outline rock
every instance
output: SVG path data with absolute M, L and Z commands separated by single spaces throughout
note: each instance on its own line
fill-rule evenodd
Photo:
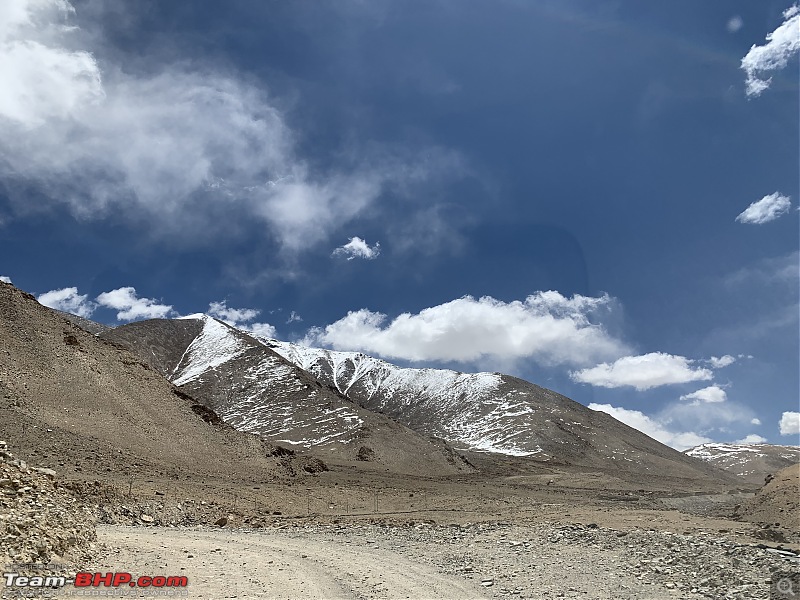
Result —
M 55 470 L 47 468 L 34 467 L 32 470 L 47 476 L 51 478 L 55 478 L 57 474 Z
M 219 518 L 214 524 L 220 527 L 225 527 L 228 523 L 228 517 L 222 516 L 224 517 Z
M 150 523 L 154 522 L 154 518 L 151 516 L 146 514 L 142 514 L 140 517 L 141 522 Z

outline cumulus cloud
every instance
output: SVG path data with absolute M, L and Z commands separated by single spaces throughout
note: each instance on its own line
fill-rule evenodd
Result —
M 388 183 L 394 191 L 457 167 L 447 152 L 431 152 L 425 161 L 372 154 L 367 162 L 354 163 L 324 172 L 314 171 L 296 151 L 295 134 L 265 91 L 235 75 L 204 68 L 198 61 L 166 64 L 145 74 L 134 74 L 94 54 L 104 49 L 80 47 L 86 37 L 74 23 L 74 11 L 68 0 L 3 0 L 0 4 L 0 140 L 0 177 L 18 213 L 30 210 L 31 196 L 66 203 L 75 215 L 84 219 L 114 217 L 149 226 L 148 231 L 174 238 L 182 232 L 203 229 L 207 238 L 224 227 L 234 227 L 251 222 L 262 223 L 286 251 L 297 251 L 318 242 L 377 200 Z
M 276 337 L 276 331 L 275 327 L 267 323 L 257 322 L 251 322 L 262 312 L 258 309 L 246 308 L 231 308 L 227 306 L 226 301 L 212 302 L 209 305 L 208 314 L 215 317 L 232 326 L 257 336 L 271 338 Z
M 374 246 L 370 247 L 367 242 L 359 237 L 352 237 L 347 244 L 337 248 L 333 251 L 332 256 L 346 256 L 348 261 L 357 258 L 361 258 L 370 260 L 376 258 L 380 253 L 380 243 L 376 242 Z
M 673 431 L 657 419 L 649 417 L 640 411 L 627 409 L 606 404 L 591 403 L 587 406 L 593 410 L 604 412 L 664 444 L 668 445 L 680 451 L 705 443 L 710 443 L 712 439 L 691 431 Z
M 625 356 L 612 363 L 603 363 L 591 368 L 588 368 L 569 374 L 574 381 L 609 388 L 629 386 L 641 391 L 664 385 L 684 383 L 700 380 L 710 380 L 714 374 L 708 369 L 691 366 L 695 361 L 679 356 L 658 352 L 635 356 Z
M 784 21 L 779 27 L 766 36 L 767 43 L 760 46 L 753 45 L 741 62 L 741 68 L 746 72 L 746 92 L 748 96 L 758 96 L 769 87 L 772 78 L 762 79 L 763 73 L 784 68 L 792 57 L 800 48 L 800 7 L 794 5 L 783 12 Z
M 753 418 L 750 422 L 754 425 L 760 425 L 762 424 L 761 420 L 757 418 Z
M 276 331 L 275 327 L 267 323 L 259 323 L 239 324 L 237 327 L 255 336 L 266 338 L 276 338 Z
M 323 328 L 311 329 L 305 340 L 305 344 L 327 346 L 340 350 L 357 350 L 374 353 L 383 357 L 415 361 L 471 362 L 484 358 L 507 360 L 526 358 L 548 365 L 566 364 L 578 366 L 621 355 L 627 350 L 625 344 L 609 334 L 599 321 L 603 314 L 613 310 L 614 300 L 607 295 L 592 297 L 577 295 L 568 298 L 555 291 L 534 293 L 523 301 L 504 302 L 487 296 L 478 299 L 468 296 L 425 309 L 416 314 L 404 313 L 389 321 L 387 315 L 363 309 L 350 312 L 343 318 Z
M 750 205 L 741 213 L 736 217 L 736 221 L 746 224 L 762 224 L 773 221 L 789 211 L 791 204 L 790 198 L 779 193 L 779 192 L 768 195 Z
M 800 434 L 800 412 L 785 411 L 787 412 L 783 412 L 779 424 L 779 430 L 781 435 L 796 435 Z
M 736 358 L 730 355 L 723 355 L 722 357 L 718 357 L 712 356 L 708 361 L 713 368 L 722 368 L 728 366 L 732 364 L 736 361 Z
M 171 305 L 164 305 L 153 299 L 145 298 L 139 298 L 134 287 L 123 287 L 98 295 L 96 299 L 101 306 L 118 311 L 116 317 L 119 321 L 132 321 L 138 319 L 145 319 L 164 318 L 176 314 Z
M 725 402 L 727 398 L 726 392 L 718 386 L 714 385 L 697 390 L 694 392 L 680 396 L 681 401 L 692 400 L 698 402 L 705 402 L 710 403 Z
M 251 321 L 261 313 L 256 309 L 236 309 L 227 307 L 225 300 L 221 302 L 210 302 L 208 310 L 208 314 L 212 316 L 217 317 L 224 321 L 234 323 Z
M 88 300 L 88 295 L 79 295 L 76 287 L 68 287 L 49 291 L 39 295 L 38 300 L 40 304 L 54 309 L 73 314 L 86 318 L 90 317 L 96 308 L 96 304 Z
M 11 279 L 7 276 L 0 276 L 0 281 L 10 284 L 12 283 Z
M 767 439 L 757 434 L 748 434 L 743 438 L 735 441 L 734 443 L 741 444 L 763 444 L 767 442 Z

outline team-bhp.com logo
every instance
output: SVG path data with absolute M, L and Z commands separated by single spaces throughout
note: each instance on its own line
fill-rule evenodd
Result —
M 134 588 L 185 588 L 188 584 L 188 578 L 184 576 L 141 576 L 134 578 L 130 572 L 114 572 L 100 573 L 78 572 L 73 579 L 62 576 L 44 575 L 30 576 L 14 572 L 2 573 L 6 588 L 36 588 L 40 589 L 49 588 L 62 588 L 68 585 L 73 585 L 77 588 L 103 587 L 110 588 L 130 587 Z

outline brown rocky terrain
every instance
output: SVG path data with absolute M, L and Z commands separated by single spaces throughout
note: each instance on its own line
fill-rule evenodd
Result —
M 0 561 L 4 570 L 10 563 L 47 563 L 61 560 L 68 555 L 74 559 L 80 557 L 80 551 L 87 552 L 96 538 L 94 523 L 95 515 L 93 508 L 83 503 L 72 493 L 55 482 L 55 472 L 50 469 L 30 466 L 10 453 L 5 441 L 0 441 Z
M 136 479 L 206 477 L 240 481 L 270 481 L 287 475 L 283 457 L 276 456 L 274 448 L 256 436 L 240 433 L 216 419 L 211 411 L 176 388 L 137 357 L 121 347 L 95 337 L 53 311 L 39 305 L 33 297 L 5 283 L 0 283 L 0 439 L 6 439 L 26 461 L 82 478 Z
M 741 518 L 748 521 L 761 524 L 767 528 L 772 528 L 779 537 L 781 530 L 786 529 L 796 532 L 800 532 L 800 463 L 785 468 L 768 477 L 764 486 L 757 492 L 753 498 L 746 501 L 737 509 L 736 514 Z

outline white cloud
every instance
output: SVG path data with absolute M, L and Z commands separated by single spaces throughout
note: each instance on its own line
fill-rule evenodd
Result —
M 757 418 L 754 418 L 750 421 L 752 425 L 760 425 L 762 424 L 761 420 Z
M 778 218 L 789 211 L 791 204 L 790 198 L 779 193 L 779 192 L 768 195 L 750 205 L 741 213 L 736 217 L 736 221 L 746 224 L 763 224 L 774 220 Z
M 88 300 L 88 295 L 79 295 L 76 286 L 48 291 L 38 296 L 38 300 L 40 304 L 54 309 L 73 314 L 86 318 L 90 317 L 94 311 L 96 307 L 94 303 Z
M 80 219 L 114 217 L 149 226 L 149 233 L 194 241 L 193 231 L 204 230 L 204 239 L 251 222 L 262 223 L 287 251 L 297 251 L 319 242 L 378 199 L 387 184 L 405 194 L 402 187 L 460 169 L 458 161 L 444 151 L 406 160 L 372 152 L 370 162 L 315 173 L 296 151 L 295 135 L 264 91 L 234 74 L 205 69 L 196 61 L 161 65 L 145 74 L 109 62 L 111 57 L 99 57 L 80 45 L 89 37 L 66 21 L 75 13 L 67 0 L 3 0 L 0 4 L 0 168 L 0 176 L 17 212 L 29 210 L 31 185 L 52 203 L 65 202 Z
M 289 317 L 286 322 L 288 324 L 294 322 L 302 322 L 303 320 L 301 316 L 293 310 L 292 310 Z
M 740 30 L 743 25 L 743 20 L 740 15 L 735 15 L 729 19 L 726 24 L 726 28 L 730 33 L 734 33 Z
M 672 431 L 663 423 L 646 415 L 640 411 L 627 409 L 606 404 L 591 403 L 587 406 L 593 410 L 605 412 L 620 421 L 677 450 L 684 450 L 705 443 L 710 443 L 712 439 L 691 431 Z
M 0 276 L 0 281 L 10 284 L 12 283 L 11 279 L 9 277 L 5 276 Z
M 613 309 L 614 300 L 606 295 L 596 298 L 577 295 L 569 298 L 553 291 L 535 293 L 522 301 L 505 302 L 489 297 L 475 298 L 467 296 L 411 314 L 404 313 L 389 322 L 386 315 L 365 309 L 350 312 L 343 318 L 321 329 L 311 329 L 305 341 L 308 345 L 324 345 L 341 350 L 357 350 L 374 353 L 384 357 L 415 361 L 446 361 L 469 362 L 484 358 L 507 360 L 529 358 L 546 365 L 566 364 L 575 365 L 590 364 L 600 358 L 618 356 L 626 351 L 626 346 L 608 333 L 602 325 L 596 322 L 600 314 Z
M 718 357 L 712 356 L 709 360 L 709 362 L 713 368 L 722 368 L 728 366 L 732 364 L 736 361 L 736 358 L 730 355 L 723 355 L 722 357 Z
M 171 305 L 159 304 L 156 300 L 147 298 L 139 298 L 134 287 L 123 287 L 98 295 L 96 299 L 100 305 L 117 311 L 116 319 L 122 321 L 130 321 L 138 319 L 165 318 L 176 314 Z
M 276 331 L 275 327 L 267 323 L 257 322 L 251 322 L 262 312 L 258 309 L 246 308 L 235 309 L 227 306 L 226 301 L 220 302 L 211 302 L 209 305 L 208 314 L 217 318 L 228 324 L 241 330 L 260 337 L 272 338 L 276 337 Z
M 767 442 L 767 439 L 757 434 L 748 434 L 743 438 L 735 441 L 734 443 L 739 444 L 763 444 Z
M 741 62 L 741 68 L 746 72 L 746 92 L 748 96 L 758 96 L 769 87 L 772 78 L 762 79 L 762 73 L 784 68 L 792 57 L 800 48 L 800 7 L 794 5 L 783 12 L 784 21 L 776 30 L 766 35 L 767 43 L 761 46 L 753 45 Z
M 267 323 L 252 323 L 250 324 L 244 324 L 237 325 L 238 328 L 258 337 L 271 338 L 276 338 L 276 328 Z
M 714 403 L 725 402 L 727 398 L 726 392 L 718 386 L 713 385 L 679 397 L 681 401 L 692 400 L 699 402 Z
M 227 307 L 225 300 L 221 302 L 210 302 L 208 310 L 208 314 L 212 316 L 217 317 L 226 322 L 231 322 L 228 324 L 234 324 L 240 322 L 245 322 L 253 320 L 261 312 L 257 309 L 235 309 Z
M 779 423 L 779 430 L 781 435 L 796 435 L 800 434 L 800 412 L 787 411 L 782 413 L 782 416 Z
M 333 251 L 332 256 L 346 256 L 348 261 L 355 258 L 374 259 L 380 254 L 380 243 L 376 242 L 374 246 L 370 247 L 366 241 L 358 237 L 352 237 L 350 241 L 342 246 L 337 248 Z
M 732 425 L 751 423 L 754 416 L 752 409 L 742 404 L 728 400 L 721 402 L 706 402 L 697 400 L 692 402 L 678 401 L 667 404 L 658 413 L 657 417 L 660 422 L 678 429 L 690 429 L 705 432 L 714 429 L 721 431 L 726 430 Z
M 576 381 L 602 387 L 611 388 L 630 386 L 640 391 L 663 385 L 683 383 L 700 380 L 710 380 L 713 375 L 709 369 L 692 367 L 693 361 L 684 357 L 658 352 L 635 356 L 627 356 L 620 358 L 613 363 L 603 363 L 591 368 L 587 368 L 570 374 L 571 378 Z

